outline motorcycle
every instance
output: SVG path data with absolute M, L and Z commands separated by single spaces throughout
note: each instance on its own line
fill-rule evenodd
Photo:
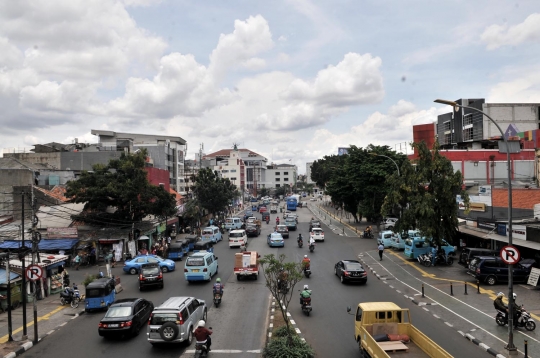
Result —
M 315 244 L 314 243 L 310 243 L 309 247 L 309 251 L 312 252 L 314 252 L 315 246 Z
M 77 308 L 81 299 L 80 293 L 77 286 L 74 284 L 72 289 L 66 286 L 66 290 L 62 291 L 60 294 L 60 301 L 61 305 L 70 304 L 72 308 Z
M 374 237 L 372 232 L 370 231 L 365 230 L 363 233 L 363 237 L 366 238 L 373 239 Z
M 304 274 L 306 278 L 309 278 L 311 274 L 311 271 L 309 267 L 305 267 L 303 271 L 304 271 Z
M 431 266 L 431 254 L 422 254 L 418 256 L 417 259 L 419 263 L 427 267 Z
M 308 316 L 309 316 L 311 311 L 312 311 L 311 300 L 310 296 L 306 298 L 302 298 L 302 311 Z
M 218 307 L 221 302 L 222 297 L 221 293 L 217 292 L 215 293 L 214 294 L 214 299 L 213 301 L 215 306 Z
M 299 240 L 301 239 L 297 240 L 298 246 L 300 248 L 304 247 L 303 246 L 303 240 Z
M 269 224 L 270 220 L 268 219 L 266 220 L 267 226 Z
M 524 309 L 523 304 L 517 318 L 518 322 L 517 327 L 524 327 L 526 330 L 531 331 L 535 330 L 536 325 L 530 314 Z M 508 321 L 505 316 L 505 312 L 497 310 L 497 314 L 495 318 L 497 325 L 504 326 L 508 324 Z
M 195 357 L 207 357 L 209 352 L 208 353 L 208 349 L 206 345 L 206 341 L 202 342 L 198 342 L 198 340 L 195 345 Z M 212 330 L 212 327 L 209 327 L 209 330 Z

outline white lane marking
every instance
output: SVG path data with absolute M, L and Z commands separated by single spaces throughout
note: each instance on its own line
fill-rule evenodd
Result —
M 296 324 L 294 320 L 291 319 L 289 320 L 291 324 L 295 325 Z
M 390 285 L 388 286 L 393 289 L 394 289 L 394 286 Z
M 273 328 L 273 323 L 270 323 L 269 326 L 271 328 Z
M 428 296 L 424 296 L 426 297 L 434 302 L 441 307 L 465 321 L 483 331 L 497 340 L 503 343 L 506 343 L 506 341 L 500 338 L 483 328 L 471 321 L 461 315 L 458 314 L 449 308 L 441 304 Z M 387 269 L 383 266 L 384 269 L 398 281 L 404 285 L 417 292 L 421 292 L 420 291 L 408 284 L 398 279 Z M 447 296 L 451 297 L 464 304 L 482 313 L 483 312 L 465 303 L 454 297 L 447 294 Z M 400 266 L 404 271 L 419 281 L 424 282 L 419 279 L 413 276 L 407 271 Z M 427 285 L 445 294 L 444 292 L 428 284 Z M 371 254 L 367 253 L 374 261 L 375 259 Z M 518 350 L 518 352 L 524 354 L 522 351 Z M 532 338 L 533 340 L 538 342 L 536 339 Z M 491 317 L 490 315 L 486 314 L 486 316 Z
M 428 312 L 429 312 L 429 309 L 425 307 L 422 307 L 423 309 L 424 310 Z
M 453 327 L 453 325 L 447 322 L 443 322 L 450 327 Z
M 439 319 L 441 318 L 437 315 L 433 314 L 433 315 L 435 318 Z
M 46 335 L 50 335 L 54 332 L 56 331 L 54 329 L 48 332 L 47 333 Z

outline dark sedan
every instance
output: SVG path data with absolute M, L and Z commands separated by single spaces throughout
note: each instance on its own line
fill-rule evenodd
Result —
M 247 225 L 245 230 L 248 237 L 257 237 L 260 235 L 261 231 L 260 227 L 256 225 L 251 225 L 249 224 Z
M 281 234 L 283 238 L 289 238 L 289 231 L 286 225 L 277 225 L 276 228 L 276 232 L 280 233 Z
M 110 306 L 107 312 L 100 322 L 98 328 L 99 335 L 104 337 L 123 336 L 127 335 L 132 336 L 137 336 L 139 333 L 141 328 L 145 326 L 154 308 L 153 303 L 141 298 L 129 298 L 118 300 Z
M 341 283 L 350 282 L 356 282 L 367 283 L 367 273 L 363 267 L 358 261 L 354 260 L 342 260 L 335 264 L 334 272 L 340 279 Z

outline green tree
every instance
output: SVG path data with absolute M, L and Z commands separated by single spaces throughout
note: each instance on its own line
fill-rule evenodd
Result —
M 394 230 L 405 230 L 411 228 L 417 228 L 424 237 L 432 238 L 435 244 L 440 245 L 443 239 L 453 244 L 457 233 L 458 221 L 457 217 L 458 205 L 455 195 L 461 195 L 467 208 L 469 204 L 469 198 L 463 187 L 462 175 L 460 171 L 454 171 L 450 160 L 440 154 L 438 141 L 434 145 L 431 151 L 424 142 L 412 144 L 418 153 L 418 158 L 415 162 L 416 166 L 404 165 L 402 175 L 391 180 L 392 191 L 386 196 L 382 211 L 385 213 L 390 212 L 397 206 L 401 208 L 403 213 Z
M 289 187 L 286 183 L 285 185 L 278 187 L 275 191 L 275 195 L 280 196 L 280 195 L 287 196 L 289 192 Z
M 192 190 L 201 207 L 207 210 L 214 215 L 220 211 L 225 211 L 226 209 L 233 199 L 239 197 L 240 194 L 236 188 L 228 178 L 221 178 L 218 173 L 208 168 L 200 169 L 198 173 L 193 179 L 194 183 Z
M 83 171 L 78 180 L 68 182 L 66 196 L 70 198 L 70 202 L 77 203 L 84 203 L 84 214 L 76 218 L 89 223 L 94 222 L 102 224 L 106 222 L 117 225 L 140 221 L 148 215 L 165 216 L 172 216 L 176 214 L 176 204 L 175 197 L 160 186 L 152 185 L 148 180 L 147 173 L 144 169 L 147 155 L 146 149 L 136 154 L 122 154 L 119 159 L 110 160 L 107 165 L 101 164 L 92 165 L 93 171 Z M 115 208 L 114 212 L 107 211 L 111 207 Z
M 259 193 L 262 197 L 267 196 L 270 194 L 270 189 L 265 187 L 264 188 L 260 188 Z
M 270 254 L 259 260 L 265 278 L 266 286 L 278 304 L 282 315 L 287 327 L 289 344 L 293 344 L 293 339 L 294 331 L 290 331 L 290 323 L 287 316 L 287 312 L 289 304 L 294 294 L 294 286 L 303 279 L 302 263 L 289 262 L 285 262 L 286 256 L 283 254 L 276 258 L 274 254 Z M 286 290 L 280 289 L 277 282 L 281 279 L 283 279 Z M 285 276 L 281 273 L 286 272 Z

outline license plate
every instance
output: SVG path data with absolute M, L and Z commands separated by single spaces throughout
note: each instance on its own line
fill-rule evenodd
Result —
M 156 279 L 153 278 L 147 278 L 148 281 L 152 281 Z
M 192 269 L 192 272 L 199 272 L 199 269 Z
M 111 328 L 118 328 L 119 326 L 119 324 L 109 324 L 108 327 Z

